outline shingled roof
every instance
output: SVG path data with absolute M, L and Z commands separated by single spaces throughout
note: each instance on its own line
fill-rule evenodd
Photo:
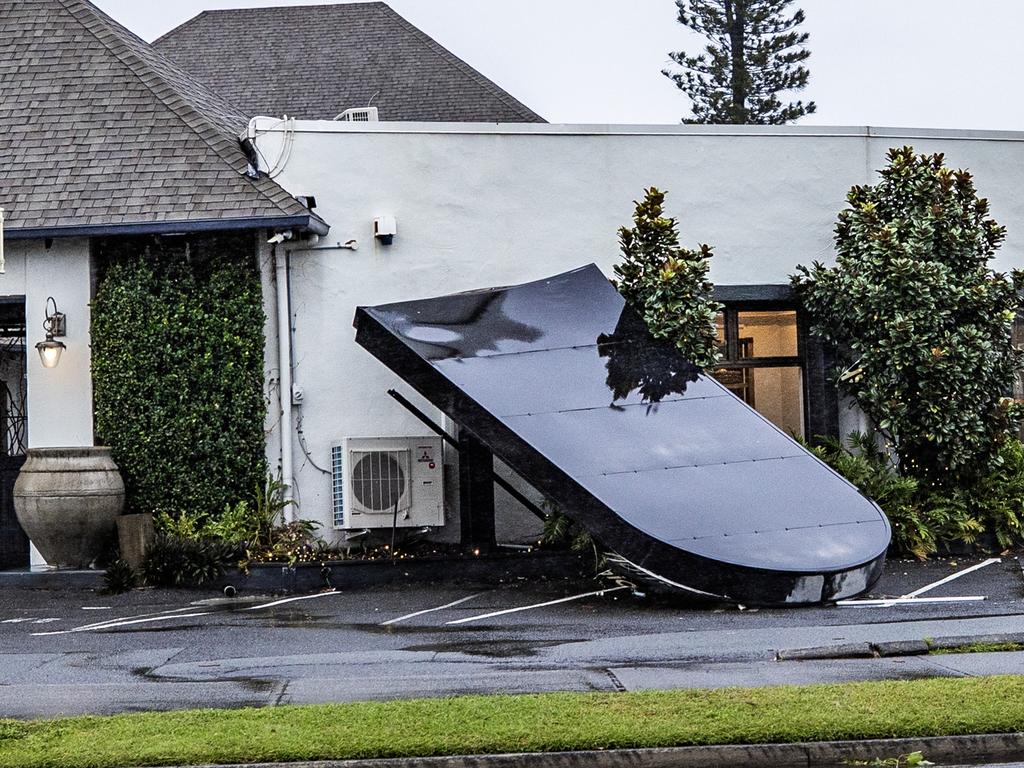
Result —
M 247 124 L 247 116 L 173 65 L 162 55 L 85 0 L 0 0 L 0 181 L 0 206 L 6 209 L 7 238 L 288 226 L 327 231 L 323 222 L 272 180 L 247 176 L 248 160 L 237 137 Z
M 346 109 L 371 105 L 379 108 L 381 120 L 421 121 L 542 122 L 545 120 L 396 13 L 383 2 L 206 11 L 155 41 L 154 46 L 212 89 L 253 113 L 309 119 L 331 119 Z

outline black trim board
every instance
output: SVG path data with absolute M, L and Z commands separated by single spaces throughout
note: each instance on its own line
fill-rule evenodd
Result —
M 795 305 L 797 301 L 797 295 L 791 286 L 787 284 L 752 284 L 750 285 L 715 285 L 713 294 L 714 300 L 727 304 L 776 304 Z
M 54 227 L 18 228 L 5 227 L 5 239 L 9 241 L 49 238 L 120 236 L 226 231 L 268 229 L 303 229 L 322 237 L 329 233 L 329 226 L 313 214 L 293 216 L 252 218 L 190 220 Z

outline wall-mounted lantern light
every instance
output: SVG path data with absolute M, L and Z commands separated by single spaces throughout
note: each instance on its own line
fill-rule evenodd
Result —
M 46 335 L 45 340 L 36 344 L 36 348 L 39 353 L 42 364 L 45 368 L 51 369 L 56 367 L 66 346 L 62 341 L 55 341 L 55 337 L 66 337 L 66 316 L 58 310 L 54 297 L 48 297 L 46 307 L 46 318 L 43 324 Z M 51 303 L 53 308 L 52 313 L 50 309 Z

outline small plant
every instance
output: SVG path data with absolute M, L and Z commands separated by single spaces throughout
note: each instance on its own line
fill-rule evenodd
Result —
M 871 761 L 852 761 L 853 765 L 871 766 L 876 767 L 889 766 L 896 768 L 919 766 L 929 766 L 934 764 L 924 758 L 923 753 L 919 751 L 914 752 L 889 758 L 877 758 Z
M 1000 547 L 1007 550 L 1024 542 L 1024 443 L 1013 438 L 1003 444 L 998 455 L 991 465 L 989 472 L 981 477 L 974 488 L 974 497 L 986 529 L 994 534 Z
M 300 562 L 316 562 L 329 559 L 332 554 L 326 544 L 315 535 L 319 523 L 303 520 L 284 523 L 284 512 L 293 502 L 285 497 L 286 486 L 278 479 L 271 476 L 253 494 L 253 501 L 242 500 L 226 507 L 217 518 L 204 513 L 182 512 L 174 516 L 161 512 L 155 517 L 158 536 L 147 555 L 144 571 L 146 583 L 157 586 L 199 585 L 216 579 L 229 567 L 236 565 L 246 571 L 253 562 L 285 562 L 292 566 Z
M 143 577 L 148 585 L 157 587 L 198 586 L 215 580 L 224 574 L 225 570 L 238 562 L 241 554 L 237 546 L 209 538 L 185 538 L 171 533 L 158 533 L 147 550 L 142 569 Z
M 185 511 L 173 516 L 165 511 L 161 511 L 154 515 L 155 530 L 183 538 L 195 538 L 200 536 L 208 523 L 208 517 L 203 513 L 193 513 Z
M 929 522 L 922 514 L 917 502 L 918 481 L 913 478 L 900 476 L 896 471 L 891 457 L 879 449 L 872 436 L 864 433 L 851 433 L 847 439 L 849 447 L 832 437 L 809 449 L 880 506 L 889 518 L 893 532 L 893 546 L 898 552 L 911 554 L 922 559 L 937 550 L 937 536 Z
M 556 504 L 545 501 L 542 506 L 548 514 L 544 520 L 544 527 L 540 541 L 542 545 L 559 548 L 567 547 L 573 552 L 580 554 L 589 553 L 593 557 L 595 569 L 599 571 L 605 567 L 606 561 L 598 543 L 586 529 L 570 520 L 560 509 Z
M 251 562 L 285 562 L 292 568 L 298 563 L 318 562 L 331 558 L 331 551 L 327 544 L 316 536 L 316 530 L 321 524 L 304 519 L 273 527 L 267 542 L 247 548 L 244 559 L 238 564 L 245 570 Z
M 110 595 L 122 594 L 130 591 L 138 585 L 138 577 L 133 568 L 123 559 L 115 559 L 108 567 L 104 574 L 104 584 L 103 593 Z
M 890 519 L 893 531 L 893 549 L 899 554 L 910 554 L 921 559 L 956 544 L 975 545 L 985 533 L 991 533 L 1000 547 L 1005 549 L 1024 543 L 1024 444 L 1014 438 L 1005 442 L 988 472 L 973 482 L 955 488 L 931 487 L 914 478 L 898 474 L 893 458 L 878 447 L 878 439 L 868 434 L 854 433 L 847 437 L 848 448 L 837 440 L 826 440 L 811 450 L 880 506 Z

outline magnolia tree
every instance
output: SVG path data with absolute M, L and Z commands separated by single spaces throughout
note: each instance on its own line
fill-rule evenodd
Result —
M 969 481 L 991 467 L 1000 446 L 1022 415 L 1020 407 L 1007 397 L 1022 356 L 1011 343 L 1012 322 L 1020 304 L 1021 272 L 1008 276 L 994 272 L 988 264 L 1005 237 L 1005 230 L 990 217 L 988 202 L 977 196 L 971 174 L 946 168 L 942 154 L 916 155 L 911 147 L 891 150 L 877 185 L 853 187 L 847 197 L 848 207 L 839 214 L 835 232 L 836 266 L 798 267 L 792 282 L 812 320 L 811 332 L 836 345 L 841 365 L 836 377 L 840 389 L 852 397 L 897 454 L 901 473 L 940 487 Z
M 712 249 L 704 243 L 695 251 L 680 247 L 677 220 L 664 215 L 665 193 L 653 187 L 646 190 L 644 200 L 636 203 L 633 228 L 621 227 L 619 235 L 623 261 L 614 267 L 617 287 L 630 305 L 641 315 L 654 336 L 672 341 L 689 361 L 702 370 L 711 367 L 718 362 L 718 344 L 715 319 L 722 306 L 713 300 L 713 285 L 708 277 Z

